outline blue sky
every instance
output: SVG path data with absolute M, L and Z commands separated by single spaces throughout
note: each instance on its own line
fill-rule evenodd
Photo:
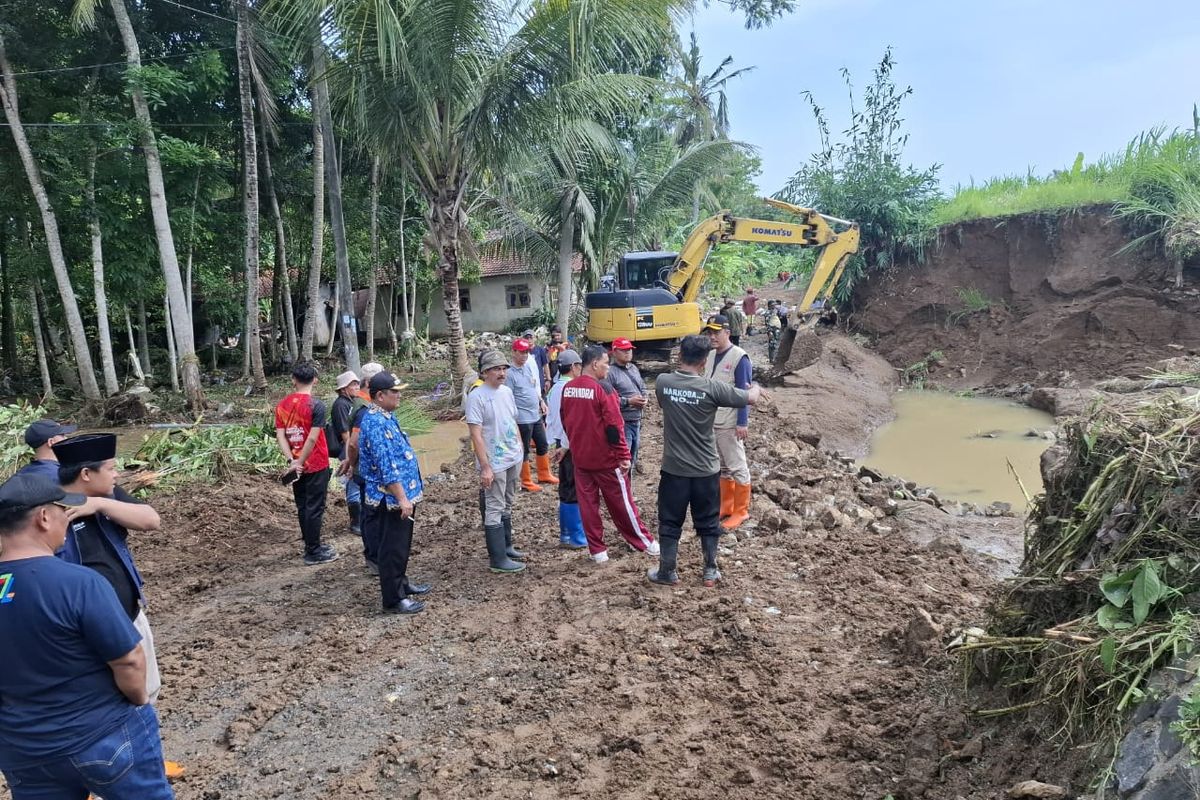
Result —
M 1120 149 L 1140 131 L 1156 125 L 1191 126 L 1192 103 L 1200 101 L 1200 0 L 1143 0 L 1137 3 L 1089 0 L 798 0 L 799 10 L 768 29 L 749 31 L 719 2 L 695 14 L 694 27 L 708 71 L 729 54 L 737 67 L 754 65 L 757 69 L 729 84 L 732 137 L 756 145 L 763 160 L 760 190 L 774 193 L 817 146 L 817 131 L 800 91 L 811 90 L 828 113 L 833 131 L 846 128 L 848 104 L 838 69 L 847 67 L 857 88 L 864 86 L 887 46 L 893 46 L 896 82 L 914 88 L 903 109 L 911 137 L 906 153 L 914 164 L 940 163 L 943 187 L 1033 170 L 1037 175 L 1070 166 L 1079 150 L 1089 159 Z

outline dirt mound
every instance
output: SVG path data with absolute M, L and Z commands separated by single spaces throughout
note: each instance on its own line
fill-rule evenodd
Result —
M 931 376 L 940 383 L 958 387 L 1012 384 L 1057 385 L 1071 380 L 1142 374 L 1150 362 L 1200 347 L 1200 291 L 1194 288 L 1199 264 L 1185 272 L 1186 289 L 1173 289 L 1173 270 L 1165 260 L 1149 250 L 1118 254 L 1131 238 L 1104 206 L 1060 214 L 1037 214 L 974 221 L 944 228 L 926 252 L 924 264 L 907 264 L 885 273 L 872 273 L 856 293 L 850 325 L 873 338 L 879 352 L 900 369 L 930 359 L 946 362 Z M 928 358 L 939 351 L 943 359 Z
M 557 547 L 556 499 L 550 491 L 520 497 L 515 517 L 516 543 L 529 552 L 529 571 L 513 577 L 488 574 L 479 528 L 474 472 L 465 457 L 441 475 L 420 507 L 411 574 L 435 584 L 427 612 L 411 619 L 380 616 L 377 582 L 365 573 L 340 500 L 332 494 L 325 531 L 343 557 L 325 568 L 303 567 L 290 493 L 276 482 L 251 477 L 156 497 L 164 531 L 131 539 L 145 576 L 164 680 L 161 708 L 166 754 L 189 768 L 176 787 L 181 800 L 256 798 L 462 797 L 735 798 L 983 800 L 997 796 L 1018 778 L 1063 779 L 1060 769 L 1039 769 L 1040 739 L 1023 731 L 997 733 L 972 726 L 959 693 L 960 675 L 940 652 L 954 628 L 981 615 L 994 583 L 972 556 L 944 535 L 923 547 L 914 538 L 937 524 L 892 505 L 887 484 L 861 481 L 854 469 L 798 438 L 793 411 L 812 399 L 786 387 L 776 392 L 779 414 L 755 414 L 749 445 L 758 488 L 752 509 L 758 524 L 722 541 L 723 585 L 708 591 L 699 584 L 700 549 L 693 537 L 682 543 L 680 586 L 668 590 L 645 581 L 649 557 L 624 551 L 610 530 L 611 562 L 603 567 Z M 634 484 L 647 525 L 655 529 L 655 469 L 661 453 L 661 422 L 653 411 L 644 426 L 646 472 Z M 850 356 L 851 343 L 826 340 L 826 357 Z

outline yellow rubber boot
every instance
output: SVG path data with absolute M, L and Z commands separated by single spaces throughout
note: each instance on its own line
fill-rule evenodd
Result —
M 734 494 L 734 507 L 731 516 L 721 524 L 726 530 L 733 530 L 749 519 L 749 510 L 751 494 L 751 484 L 741 484 L 735 482 L 733 486 Z
M 559 480 L 553 474 L 551 470 L 550 459 L 549 454 L 536 456 L 537 472 L 537 479 L 539 483 L 554 485 L 559 484 Z
M 721 501 L 719 518 L 723 520 L 732 515 L 734 510 L 734 488 L 736 484 L 732 479 L 722 477 L 720 480 L 720 501 Z
M 521 488 L 528 492 L 538 492 L 542 491 L 542 487 L 537 484 L 533 479 L 529 462 L 523 461 L 521 471 Z

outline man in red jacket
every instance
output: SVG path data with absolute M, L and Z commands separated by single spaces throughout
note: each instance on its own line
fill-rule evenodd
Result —
M 574 462 L 577 497 L 592 561 L 602 564 L 609 559 L 603 540 L 603 524 L 600 512 L 601 495 L 616 526 L 629 545 L 636 550 L 657 556 L 659 547 L 640 519 L 629 482 L 630 452 L 623 434 L 624 425 L 617 392 L 606 380 L 609 369 L 609 355 L 603 347 L 589 344 L 582 353 L 582 374 L 568 383 L 562 391 L 561 418 L 568 437 Z

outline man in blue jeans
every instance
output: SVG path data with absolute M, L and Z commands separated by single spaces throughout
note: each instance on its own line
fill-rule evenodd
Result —
M 122 608 L 111 585 L 95 570 L 62 561 L 53 555 L 63 545 L 67 526 L 66 507 L 81 507 L 87 498 L 67 493 L 42 476 L 17 475 L 0 487 L 0 641 L 21 645 L 5 648 L 4 668 L 0 670 L 0 696 L 3 700 L 4 720 L 0 727 L 0 766 L 14 800 L 85 800 L 90 792 L 109 800 L 171 800 L 175 796 L 165 776 L 157 717 L 146 690 L 146 662 L 139 634 Z

